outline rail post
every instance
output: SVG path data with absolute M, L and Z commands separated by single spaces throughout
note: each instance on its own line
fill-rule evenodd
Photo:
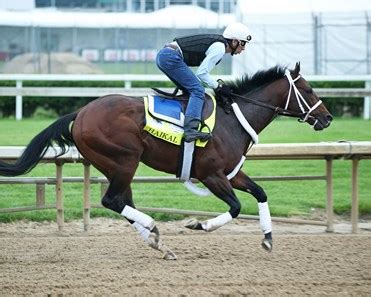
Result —
M 371 118 L 371 97 L 369 96 L 365 96 L 364 99 L 364 119 L 366 120 L 370 120 Z M 371 90 L 371 81 L 365 81 L 365 89 L 367 90 Z
M 89 229 L 90 215 L 90 196 L 91 192 L 90 175 L 90 165 L 88 162 L 84 161 L 83 163 L 84 167 L 84 191 L 83 189 L 84 195 L 83 193 L 84 201 L 83 217 L 84 227 L 84 231 L 88 231 Z
M 333 225 L 334 221 L 333 206 L 333 187 L 332 168 L 333 162 L 332 158 L 327 158 L 326 161 L 326 182 L 327 202 L 326 208 L 327 222 L 327 227 L 326 232 L 334 232 L 334 228 Z
M 124 85 L 125 89 L 130 89 L 132 86 L 132 84 L 130 80 L 125 80 L 125 81 Z
M 359 209 L 358 204 L 359 204 L 358 191 L 358 175 L 359 159 L 358 157 L 354 157 L 353 159 L 352 157 L 352 200 L 351 211 L 351 215 L 352 233 L 357 233 L 359 232 L 358 225 Z
M 61 231 L 63 230 L 64 218 L 63 194 L 63 178 L 62 173 L 63 165 L 63 161 L 59 160 L 56 160 L 55 165 L 56 163 L 56 200 L 57 216 L 57 220 L 58 230 Z
M 16 120 L 22 120 L 23 114 L 23 100 L 22 95 L 16 95 Z M 17 80 L 16 83 L 16 88 L 17 90 L 21 90 L 23 86 L 22 80 Z
M 108 188 L 108 183 L 106 182 L 102 182 L 101 185 L 101 196 L 102 198 L 105 194 Z
M 37 207 L 44 206 L 45 204 L 45 183 L 36 183 L 36 205 Z

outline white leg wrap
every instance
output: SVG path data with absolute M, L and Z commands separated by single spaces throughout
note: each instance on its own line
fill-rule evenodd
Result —
M 267 202 L 263 202 L 265 203 L 258 203 L 259 213 L 260 227 L 264 234 L 266 234 L 272 231 L 271 217 L 270 214 L 269 207 Z
M 140 236 L 144 239 L 144 241 L 148 242 L 148 239 L 150 234 L 150 230 L 147 230 L 149 229 L 143 227 L 143 226 L 136 222 L 135 221 L 132 225 L 138 232 Z
M 150 230 L 152 230 L 155 225 L 155 223 L 153 219 L 149 216 L 127 205 L 126 205 L 121 213 L 121 215 L 133 221 L 137 222 L 144 227 Z
M 219 228 L 229 222 L 233 219 L 230 213 L 228 212 L 225 213 L 220 215 L 212 219 L 205 221 L 207 222 L 202 223 L 202 227 L 204 231 L 210 232 L 215 230 Z

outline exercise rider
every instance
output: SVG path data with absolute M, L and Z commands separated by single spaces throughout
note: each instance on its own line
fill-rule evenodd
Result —
M 230 53 L 232 56 L 240 53 L 245 50 L 245 44 L 251 41 L 251 36 L 250 31 L 247 26 L 241 23 L 232 23 L 225 28 L 223 34 L 202 34 L 176 38 L 159 51 L 156 59 L 156 63 L 159 69 L 163 72 L 181 89 L 188 93 L 190 97 L 187 108 L 185 112 L 184 129 L 184 137 L 186 142 L 191 142 L 197 139 L 207 140 L 211 137 L 211 133 L 204 133 L 199 131 L 201 120 L 202 109 L 205 98 L 205 91 L 203 84 L 213 89 L 217 96 L 224 96 L 228 97 L 231 93 L 231 89 L 220 80 L 218 81 L 212 78 L 209 73 L 222 59 L 224 55 Z M 198 66 L 195 75 L 190 68 L 192 66 Z

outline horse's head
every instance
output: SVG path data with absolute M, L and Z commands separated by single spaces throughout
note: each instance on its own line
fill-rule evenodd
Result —
M 285 74 L 289 83 L 289 89 L 286 102 L 285 109 L 286 109 L 300 113 L 299 117 L 301 121 L 306 122 L 311 125 L 312 125 L 315 130 L 323 130 L 329 126 L 333 118 L 318 96 L 311 87 L 309 83 L 299 74 L 300 70 L 300 63 L 296 63 L 295 67 L 292 71 L 286 70 Z

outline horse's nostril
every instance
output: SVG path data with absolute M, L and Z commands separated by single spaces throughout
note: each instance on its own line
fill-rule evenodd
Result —
M 327 115 L 326 118 L 328 122 L 331 122 L 333 119 L 334 118 L 330 115 Z

